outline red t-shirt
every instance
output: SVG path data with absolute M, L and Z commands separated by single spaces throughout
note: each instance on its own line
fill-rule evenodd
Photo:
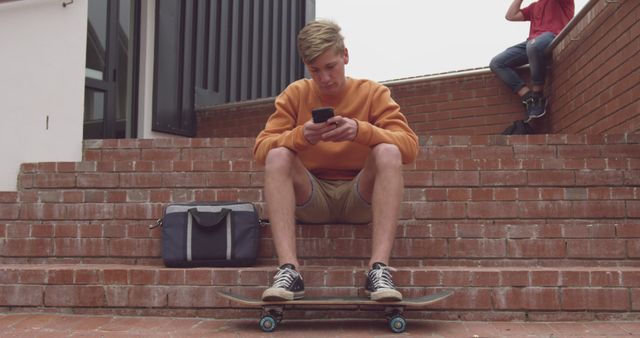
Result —
M 527 7 L 521 10 L 524 16 L 525 21 L 531 21 L 530 34 L 528 40 L 532 39 L 545 32 L 552 32 L 557 35 L 559 34 L 569 21 L 573 18 L 575 9 L 574 0 L 540 0 L 533 3 Z

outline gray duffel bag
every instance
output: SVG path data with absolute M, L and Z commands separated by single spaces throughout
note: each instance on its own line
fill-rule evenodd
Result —
M 157 222 L 162 228 L 162 256 L 164 264 L 168 267 L 240 267 L 253 265 L 257 257 L 259 247 L 261 224 L 254 205 L 248 202 L 197 202 L 184 204 L 169 204 L 166 208 L 163 218 Z

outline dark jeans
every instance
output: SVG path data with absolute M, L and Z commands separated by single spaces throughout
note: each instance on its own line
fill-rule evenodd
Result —
M 531 75 L 531 81 L 533 85 L 544 85 L 545 81 L 547 62 L 546 49 L 554 39 L 556 35 L 550 32 L 546 32 L 533 39 L 518 44 L 507 49 L 493 58 L 490 63 L 490 69 L 515 92 L 517 92 L 526 85 L 519 75 L 515 72 L 514 68 L 524 65 L 528 63 Z

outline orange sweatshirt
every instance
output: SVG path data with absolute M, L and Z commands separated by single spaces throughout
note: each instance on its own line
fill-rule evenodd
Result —
M 310 79 L 303 79 L 290 84 L 275 100 L 275 111 L 269 118 L 264 129 L 257 137 L 254 149 L 254 156 L 257 162 L 264 164 L 268 151 L 277 147 L 285 147 L 295 152 L 308 170 L 318 178 L 334 180 L 343 180 L 352 179 L 363 168 L 372 146 L 383 143 L 395 144 L 400 149 L 403 163 L 414 162 L 418 152 L 418 138 L 408 125 L 406 118 L 400 111 L 399 105 L 392 99 L 388 88 L 373 81 L 347 78 L 346 87 L 341 96 L 333 99 L 322 98 L 314 81 Z M 355 141 L 329 142 L 321 141 L 315 145 L 310 144 L 303 135 L 303 125 L 312 118 L 311 113 L 312 108 L 332 106 L 336 115 L 354 119 L 359 126 Z

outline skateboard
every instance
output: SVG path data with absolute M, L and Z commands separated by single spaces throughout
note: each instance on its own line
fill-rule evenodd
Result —
M 285 308 L 296 306 L 298 307 L 307 306 L 377 306 L 384 307 L 388 326 L 392 332 L 401 333 L 405 331 L 407 323 L 403 314 L 404 308 L 419 308 L 444 299 L 450 296 L 454 292 L 450 291 L 444 291 L 439 293 L 415 298 L 407 298 L 400 301 L 374 301 L 361 297 L 306 297 L 302 299 L 289 301 L 263 301 L 258 298 L 252 298 L 223 291 L 216 291 L 219 295 L 233 302 L 253 307 L 262 309 L 262 315 L 258 326 L 265 332 L 270 332 L 274 331 L 283 318 Z

